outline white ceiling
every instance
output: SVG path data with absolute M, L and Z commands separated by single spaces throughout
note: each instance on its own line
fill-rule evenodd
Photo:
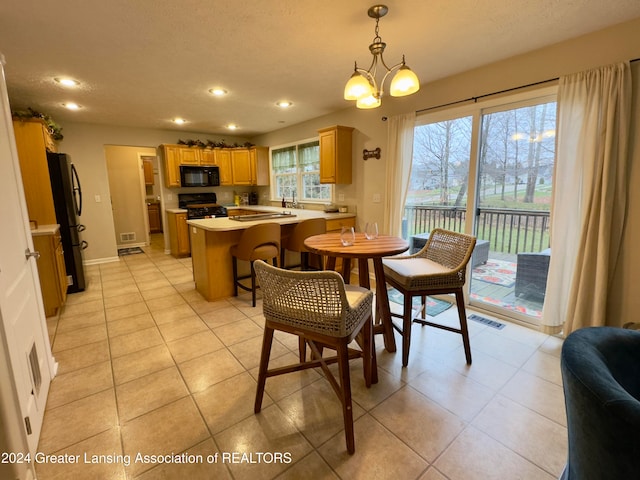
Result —
M 0 3 L 0 51 L 6 58 L 5 72 L 13 110 L 29 107 L 52 116 L 57 123 L 80 122 L 229 134 L 224 126 L 232 121 L 240 126 L 234 135 L 250 137 L 346 108 L 356 108 L 342 98 L 343 86 L 352 72 L 354 61 L 366 68 L 372 58 L 367 49 L 374 36 L 375 21 L 366 15 L 372 0 L 163 0 L 6 0 Z M 380 20 L 380 35 L 387 44 L 385 59 L 392 66 L 405 54 L 407 63 L 424 83 L 639 17 L 640 0 L 385 0 L 390 12 Z M 52 77 L 69 76 L 81 81 L 81 87 L 72 91 L 54 83 Z M 212 98 L 207 89 L 220 85 L 230 92 L 225 98 Z M 290 99 L 295 105 L 284 112 L 274 105 L 276 100 Z M 84 108 L 72 113 L 60 106 L 65 102 L 76 102 Z M 190 122 L 180 128 L 170 121 L 179 115 Z

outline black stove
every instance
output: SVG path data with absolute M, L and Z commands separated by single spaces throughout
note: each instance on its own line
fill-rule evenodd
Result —
M 178 194 L 179 206 L 181 208 L 187 209 L 187 219 L 201 219 L 219 217 L 228 217 L 227 209 L 223 206 L 217 204 L 217 198 L 215 193 L 197 193 L 193 194 Z

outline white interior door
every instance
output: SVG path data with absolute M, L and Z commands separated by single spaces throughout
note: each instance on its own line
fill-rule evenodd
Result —
M 142 203 L 143 216 L 145 236 L 145 244 L 150 246 L 150 227 L 149 223 L 148 210 L 146 198 L 146 188 L 144 172 L 144 164 L 143 157 L 146 156 L 142 154 L 138 154 L 138 161 L 139 181 Z
M 47 330 L 35 258 L 31 255 L 33 247 L 14 137 L 13 129 L 0 54 L 0 196 L 2 232 L 2 247 L 0 251 L 0 340 L 5 344 L 9 358 L 0 358 L 0 368 L 9 368 L 9 378 L 13 379 L 14 398 L 18 401 L 24 433 L 30 452 L 35 453 L 40 433 L 47 395 L 51 379 L 55 371 Z

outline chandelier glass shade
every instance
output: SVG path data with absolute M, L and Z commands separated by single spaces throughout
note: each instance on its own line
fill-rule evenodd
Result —
M 389 93 L 393 96 L 398 97 L 413 94 L 419 90 L 420 84 L 416 74 L 406 65 L 404 55 L 401 62 L 391 67 L 387 66 L 383 57 L 383 53 L 386 46 L 379 35 L 378 20 L 388 12 L 388 8 L 383 5 L 375 5 L 368 10 L 368 15 L 376 19 L 375 36 L 369 49 L 373 57 L 372 63 L 367 70 L 360 68 L 355 63 L 354 72 L 345 85 L 344 96 L 345 100 L 355 100 L 357 108 L 366 109 L 376 108 L 380 106 L 385 81 L 390 74 L 395 72 L 389 87 Z M 384 74 L 379 83 L 376 78 L 379 68 Z

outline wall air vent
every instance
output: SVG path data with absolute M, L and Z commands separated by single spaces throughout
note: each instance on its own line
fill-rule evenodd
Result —
M 125 233 L 120 233 L 120 241 L 123 242 L 127 242 L 136 241 L 136 233 L 134 232 L 129 232 Z

